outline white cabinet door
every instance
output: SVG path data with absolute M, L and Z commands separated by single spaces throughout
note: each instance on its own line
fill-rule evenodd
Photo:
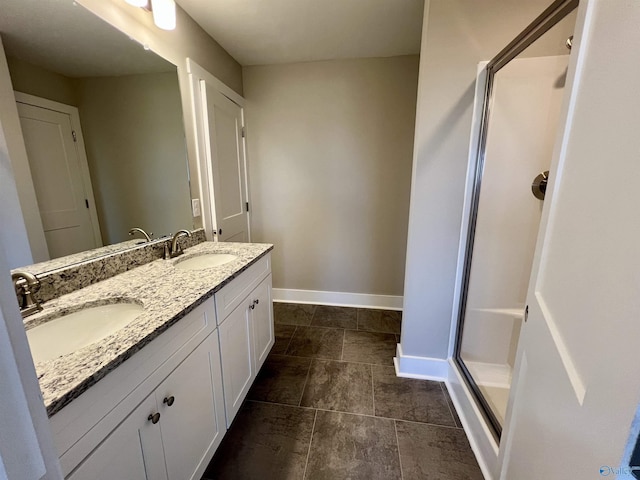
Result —
M 249 311 L 250 301 L 248 297 L 227 317 L 219 327 L 220 343 L 224 390 L 225 406 L 227 426 L 230 426 L 248 391 L 255 376 L 254 364 L 252 357 L 252 331 Z
M 139 480 L 167 480 L 161 434 L 159 422 L 154 425 L 148 416 L 157 413 L 155 396 L 152 394 L 139 405 L 98 447 L 67 479 L 72 480 L 112 480 L 116 479 Z
M 184 360 L 156 390 L 156 399 L 161 417 L 160 425 L 165 454 L 167 471 L 169 479 L 199 479 L 207 465 L 212 453 L 220 442 L 226 430 L 222 392 L 222 380 L 220 368 L 220 355 L 218 343 L 218 334 L 214 332 L 205 339 L 188 358 Z
M 254 368 L 257 373 L 268 356 L 268 355 L 274 343 L 274 330 L 273 313 L 271 297 L 271 282 L 272 278 L 269 274 L 252 292 L 249 297 L 253 306 L 251 310 L 251 318 L 253 338 Z

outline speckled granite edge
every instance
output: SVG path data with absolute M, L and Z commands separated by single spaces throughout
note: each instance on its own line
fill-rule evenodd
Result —
M 162 258 L 164 250 L 164 244 L 171 239 L 159 239 L 149 243 L 137 244 L 138 239 L 123 243 L 133 243 L 128 248 L 112 250 L 122 244 L 97 249 L 101 255 L 91 255 L 94 251 L 84 252 L 37 264 L 16 269 L 11 272 L 24 271 L 36 274 L 40 282 L 40 288 L 34 295 L 35 299 L 41 303 L 47 302 L 85 287 L 105 280 L 121 273 Z M 204 230 L 199 229 L 192 232 L 192 237 L 182 237 L 179 242 L 185 249 L 206 241 Z
M 184 256 L 171 260 L 156 260 L 48 302 L 43 311 L 25 320 L 25 328 L 29 330 L 66 312 L 76 311 L 82 306 L 94 306 L 123 301 L 133 301 L 142 305 L 144 310 L 135 320 L 122 329 L 102 340 L 72 353 L 49 361 L 36 363 L 36 369 L 45 405 L 49 416 L 54 415 L 106 375 L 209 298 L 273 249 L 272 244 L 252 244 L 204 242 L 187 249 Z M 197 256 L 206 253 L 227 253 L 235 255 L 237 259 L 219 266 L 201 270 L 191 271 L 175 268 L 175 264 L 191 256 Z

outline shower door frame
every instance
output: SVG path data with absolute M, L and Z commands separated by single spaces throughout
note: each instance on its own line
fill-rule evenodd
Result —
M 493 90 L 494 78 L 497 72 L 563 19 L 578 6 L 580 0 L 555 0 L 551 5 L 488 63 L 484 69 L 486 78 L 476 153 L 475 169 L 472 183 L 471 200 L 466 243 L 464 253 L 461 287 L 458 308 L 456 335 L 454 346 L 453 358 L 474 398 L 490 427 L 495 439 L 499 442 L 502 431 L 501 425 L 464 362 L 461 356 L 461 347 L 474 244 L 481 186 L 485 162 L 485 153 Z

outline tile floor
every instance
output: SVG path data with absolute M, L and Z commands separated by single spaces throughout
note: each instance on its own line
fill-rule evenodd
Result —
M 395 312 L 336 307 L 274 303 L 276 341 L 245 402 L 206 471 L 203 480 L 304 480 L 380 479 L 479 480 L 483 478 L 443 383 L 396 378 L 393 362 L 401 324 L 401 313 Z

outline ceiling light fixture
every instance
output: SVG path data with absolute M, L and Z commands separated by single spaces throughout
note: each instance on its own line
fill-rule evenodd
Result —
M 174 0 L 151 0 L 152 11 L 155 25 L 159 28 L 166 30 L 174 30 L 176 27 L 176 5 Z
M 125 2 L 133 6 L 142 8 L 152 12 L 155 25 L 160 29 L 169 30 L 174 30 L 176 27 L 176 5 L 174 0 L 150 0 L 150 5 L 148 0 L 125 0 Z

